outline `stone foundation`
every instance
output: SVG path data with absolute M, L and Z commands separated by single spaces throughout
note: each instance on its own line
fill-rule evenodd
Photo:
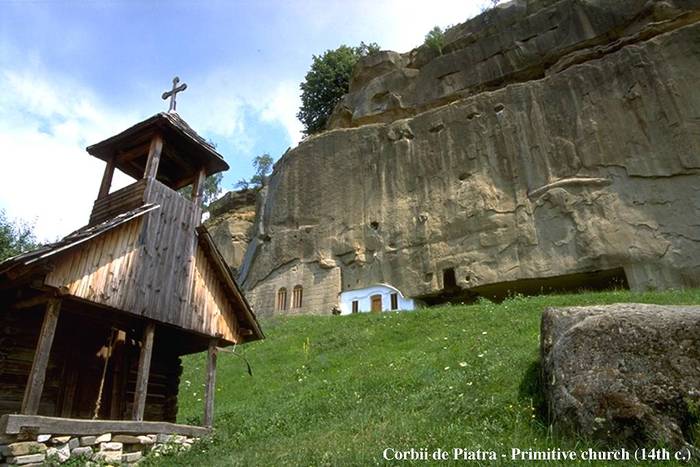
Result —
M 187 451 L 199 438 L 180 435 L 158 434 L 141 434 L 143 435 L 106 433 L 101 435 L 77 436 L 70 436 L 43 434 L 35 436 L 17 435 L 0 435 L 0 467 L 19 465 L 26 467 L 46 465 L 46 463 L 62 464 L 69 460 L 84 459 L 84 465 L 94 465 L 93 462 L 106 462 L 111 464 L 131 466 L 136 464 L 148 454 L 158 455 L 175 451 Z

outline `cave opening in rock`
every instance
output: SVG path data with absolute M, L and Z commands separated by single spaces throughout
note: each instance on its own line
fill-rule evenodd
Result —
M 453 290 L 457 288 L 457 284 L 455 270 L 454 268 L 447 268 L 443 270 L 443 290 Z
M 620 289 L 630 289 L 623 267 L 611 269 L 547 277 L 524 279 L 512 281 L 507 281 L 462 289 L 457 286 L 453 268 L 443 269 L 443 289 L 435 293 L 422 296 L 417 298 L 429 305 L 435 305 L 448 302 L 469 304 L 476 302 L 481 296 L 497 303 L 518 294 L 528 296 L 564 293 L 578 293 L 590 291 L 600 291 Z

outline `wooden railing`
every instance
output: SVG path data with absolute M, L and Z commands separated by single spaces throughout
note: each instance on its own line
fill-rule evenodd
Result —
M 144 193 L 146 186 L 146 180 L 142 179 L 128 186 L 109 194 L 102 198 L 95 201 L 90 218 L 90 225 L 94 225 L 109 219 L 117 215 L 139 207 L 144 203 Z

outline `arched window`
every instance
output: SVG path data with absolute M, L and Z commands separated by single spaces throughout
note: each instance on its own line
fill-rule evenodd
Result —
M 278 290 L 277 295 L 277 304 L 276 308 L 278 311 L 282 311 L 287 309 L 287 292 L 286 288 L 283 287 Z
M 292 308 L 301 308 L 302 304 L 302 297 L 303 289 L 301 285 L 296 285 L 293 290 L 292 301 Z

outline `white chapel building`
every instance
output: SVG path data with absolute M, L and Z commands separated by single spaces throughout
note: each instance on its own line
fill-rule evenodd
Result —
M 414 300 L 409 298 L 405 298 L 401 292 L 393 286 L 386 284 L 378 284 L 369 287 L 342 292 L 339 296 L 339 300 L 341 315 L 348 315 L 353 313 L 374 312 L 405 310 L 413 310 L 417 307 Z

